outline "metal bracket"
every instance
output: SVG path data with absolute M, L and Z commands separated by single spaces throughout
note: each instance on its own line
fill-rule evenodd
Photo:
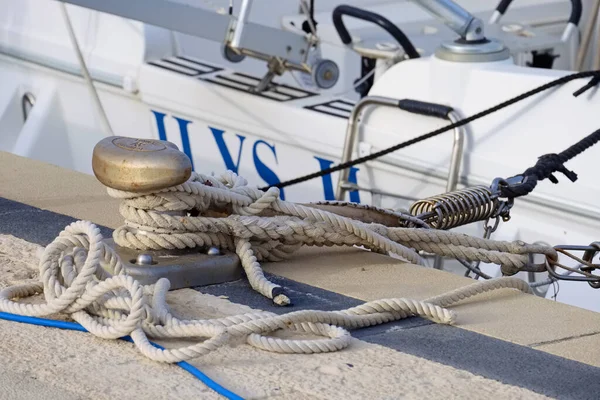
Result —
M 556 260 L 546 257 L 545 266 L 550 276 L 557 280 L 579 281 L 586 282 L 593 288 L 600 289 L 600 276 L 591 273 L 595 270 L 600 268 L 600 265 L 591 263 L 594 257 L 600 250 L 600 242 L 594 242 L 587 246 L 571 245 L 560 245 L 553 247 L 557 252 L 567 256 L 577 262 L 581 265 L 580 269 L 574 269 L 560 263 Z M 581 251 L 584 252 L 582 259 L 569 253 L 573 251 Z M 568 274 L 558 274 L 555 270 L 557 266 L 568 271 Z M 570 276 L 570 274 L 578 274 L 584 276 Z
M 232 16 L 220 14 L 200 8 L 166 0 L 105 0 L 101 1 L 93 0 L 58 0 L 66 3 L 135 20 L 174 31 L 218 42 L 229 42 L 229 37 L 233 27 L 237 25 L 244 28 L 237 31 L 237 39 L 232 47 L 244 50 L 244 55 L 249 55 L 256 58 L 267 60 L 271 57 L 280 57 L 290 62 L 290 66 L 306 72 L 311 72 L 305 67 L 307 47 L 311 45 L 305 36 L 292 32 L 287 32 L 277 28 L 262 25 L 247 21 L 248 6 L 241 21 Z M 243 3 L 251 3 L 247 0 Z
M 361 99 L 353 108 L 350 116 L 348 122 L 342 155 L 340 163 L 344 163 L 350 161 L 358 140 L 359 129 L 360 125 L 359 118 L 362 112 L 366 107 L 371 105 L 380 107 L 399 108 L 404 111 L 399 105 L 400 100 L 396 99 L 379 96 L 368 96 Z M 465 131 L 463 126 L 454 129 L 454 139 L 446 189 L 447 191 L 451 191 L 455 190 L 458 182 L 463 152 Z M 340 172 L 336 189 L 336 199 L 340 201 L 344 199 L 345 195 L 348 190 L 348 183 L 350 169 L 346 168 Z M 448 108 L 448 112 L 444 118 L 452 123 L 457 123 L 460 119 L 459 114 L 454 110 Z M 415 111 L 410 112 L 431 116 L 438 116 Z M 435 104 L 419 102 L 423 105 L 439 106 Z M 397 197 L 409 199 L 408 197 L 396 196 Z M 373 189 L 369 190 L 374 193 Z
M 480 19 L 476 18 L 471 14 L 453 1 L 449 0 L 414 0 L 415 3 L 424 8 L 437 18 L 442 21 L 450 28 L 467 41 L 475 41 L 484 39 L 483 28 L 483 23 Z
M 231 252 L 223 253 L 201 249 L 171 250 L 161 250 L 157 251 L 137 250 L 126 248 L 116 245 L 112 239 L 106 239 L 105 243 L 114 249 L 121 259 L 126 274 L 132 277 L 142 284 L 147 285 L 153 284 L 161 278 L 168 278 L 171 284 L 171 290 L 216 284 L 233 281 L 242 278 L 243 272 L 239 258 L 236 254 Z
M 266 90 L 268 90 L 275 76 L 281 76 L 285 71 L 285 66 L 283 60 L 275 57 L 271 59 L 267 63 L 268 70 L 259 83 L 255 87 L 251 89 L 251 92 L 256 93 L 260 93 Z
M 243 0 L 239 16 L 224 15 L 198 8 L 166 0 L 104 0 L 100 2 L 93 0 L 58 0 L 63 2 L 135 20 L 174 31 L 222 43 L 222 56 L 230 62 L 241 62 L 246 56 L 267 62 L 273 61 L 281 66 L 282 70 L 279 75 L 288 70 L 312 74 L 317 86 L 323 89 L 328 89 L 335 85 L 339 77 L 339 68 L 332 60 L 321 60 L 313 65 L 308 64 L 309 50 L 320 43 L 314 35 L 308 35 L 301 31 L 291 32 L 276 28 L 254 23 L 248 21 L 252 0 Z M 261 85 L 267 87 L 275 75 L 270 67 Z M 266 89 L 257 88 L 259 92 Z

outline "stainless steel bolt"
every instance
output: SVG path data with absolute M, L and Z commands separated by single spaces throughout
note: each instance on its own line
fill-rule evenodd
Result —
M 219 248 L 213 246 L 208 249 L 207 254 L 212 256 L 216 255 L 220 255 L 220 251 Z
M 144 253 L 140 253 L 137 257 L 136 262 L 136 264 L 141 265 L 152 265 L 153 263 L 153 259 L 151 255 L 149 254 Z

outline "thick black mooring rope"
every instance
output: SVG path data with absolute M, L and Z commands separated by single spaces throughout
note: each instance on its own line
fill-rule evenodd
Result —
M 333 167 L 273 185 L 259 188 L 264 191 L 272 187 L 284 188 L 290 186 L 327 175 L 369 161 L 373 160 L 385 155 L 420 142 L 429 139 L 493 113 L 537 94 L 577 79 L 593 77 L 591 81 L 581 89 L 573 94 L 577 96 L 600 82 L 600 70 L 594 70 L 575 73 L 561 77 L 485 110 L 466 118 L 457 121 L 428 133 L 398 144 L 375 153 L 339 164 Z
M 577 174 L 567 169 L 563 164 L 572 159 L 600 141 L 600 128 L 594 132 L 562 152 L 558 154 L 547 154 L 540 157 L 535 165 L 529 168 L 516 177 L 522 176 L 521 181 L 514 184 L 504 185 L 500 185 L 499 189 L 502 197 L 514 198 L 526 195 L 532 192 L 540 180 L 548 179 L 553 183 L 558 183 L 558 179 L 552 174 L 559 172 L 563 174 L 574 183 L 577 179 Z

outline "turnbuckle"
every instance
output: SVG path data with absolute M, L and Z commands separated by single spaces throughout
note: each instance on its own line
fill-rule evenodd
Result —
M 579 268 L 572 268 L 560 263 L 546 255 L 545 267 L 550 276 L 558 280 L 562 280 L 588 282 L 591 287 L 596 289 L 600 288 L 600 275 L 592 274 L 591 272 L 600 268 L 600 264 L 595 264 L 591 262 L 595 256 L 600 250 L 600 242 L 594 242 L 587 246 L 575 245 L 561 245 L 553 247 L 557 252 L 567 256 L 580 264 Z M 583 251 L 584 255 L 580 258 L 570 253 L 570 251 Z M 559 267 L 568 271 L 566 274 L 558 274 L 555 269 Z M 571 276 L 571 274 L 578 274 L 583 276 Z

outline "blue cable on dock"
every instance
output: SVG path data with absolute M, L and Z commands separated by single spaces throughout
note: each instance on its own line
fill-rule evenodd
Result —
M 64 321 L 53 320 L 35 317 L 25 316 L 18 315 L 4 312 L 0 312 L 0 319 L 22 323 L 47 327 L 84 332 L 88 332 L 83 326 L 77 323 Z M 198 379 L 211 389 L 228 399 L 235 400 L 243 400 L 243 398 L 223 387 L 211 379 L 194 366 L 184 361 L 182 361 L 175 364 L 183 369 Z M 133 342 L 132 338 L 128 336 L 119 339 L 127 341 Z M 160 349 L 165 349 L 157 344 L 152 342 L 149 342 L 154 346 Z

